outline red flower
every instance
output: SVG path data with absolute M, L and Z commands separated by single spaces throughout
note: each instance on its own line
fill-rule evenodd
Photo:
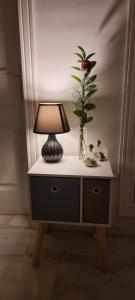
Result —
M 90 70 L 91 64 L 89 60 L 87 59 L 85 59 L 82 63 L 81 71 L 82 70 L 84 72 L 89 72 Z

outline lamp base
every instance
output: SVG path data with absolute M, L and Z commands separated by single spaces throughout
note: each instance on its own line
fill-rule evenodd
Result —
M 43 158 L 46 162 L 53 163 L 60 161 L 63 155 L 63 149 L 61 145 L 56 138 L 55 134 L 50 134 L 49 133 L 48 138 L 45 144 L 43 145 L 41 153 Z

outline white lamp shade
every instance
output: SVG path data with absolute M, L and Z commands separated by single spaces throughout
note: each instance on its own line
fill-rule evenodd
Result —
M 40 103 L 38 107 L 36 118 L 33 131 L 34 133 L 43 134 L 57 134 L 64 133 L 70 131 L 69 125 L 67 120 L 63 105 L 59 103 Z

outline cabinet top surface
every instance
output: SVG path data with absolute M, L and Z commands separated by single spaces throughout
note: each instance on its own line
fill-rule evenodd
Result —
M 28 172 L 29 175 L 43 175 L 48 176 L 46 175 L 55 176 L 76 176 L 97 177 L 112 178 L 113 176 L 111 166 L 109 161 L 101 162 L 99 163 L 98 167 L 93 168 L 89 167 L 86 167 L 83 162 L 84 161 L 79 160 L 77 156 L 64 156 L 60 162 L 54 163 L 45 163 L 42 157 L 39 158 Z

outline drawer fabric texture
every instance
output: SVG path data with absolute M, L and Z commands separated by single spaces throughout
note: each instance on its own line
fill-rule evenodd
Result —
M 32 219 L 35 220 L 58 221 L 61 222 L 80 222 L 80 179 L 76 178 L 51 177 L 39 176 L 30 176 L 31 201 L 32 213 Z
M 110 180 L 106 179 L 87 179 L 87 178 L 83 180 L 83 222 L 86 223 L 106 224 L 108 224 L 109 220 L 109 204 L 110 184 Z

